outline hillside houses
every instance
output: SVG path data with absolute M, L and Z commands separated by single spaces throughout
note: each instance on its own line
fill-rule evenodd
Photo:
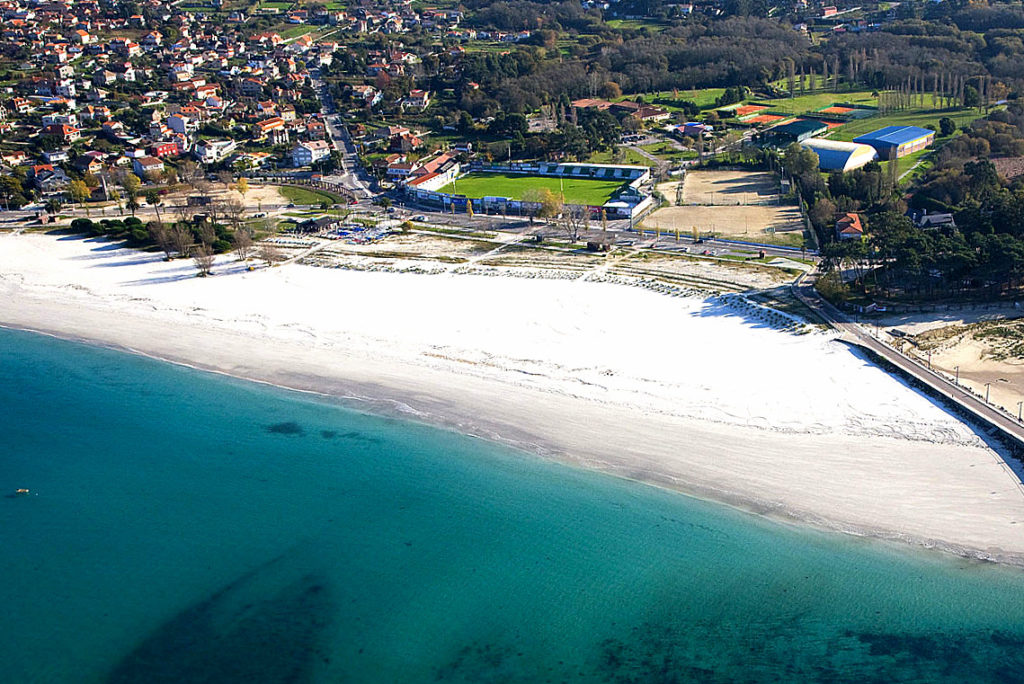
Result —
M 185 160 L 193 160 L 215 171 L 235 163 L 274 168 L 306 166 L 330 155 L 328 128 L 322 117 L 312 77 L 318 69 L 343 79 L 344 104 L 367 118 L 407 116 L 416 126 L 368 126 L 374 147 L 381 153 L 424 154 L 430 130 L 422 121 L 453 95 L 451 91 L 431 92 L 423 75 L 431 71 L 455 79 L 466 50 L 459 43 L 476 39 L 512 43 L 530 38 L 530 31 L 496 32 L 464 27 L 464 11 L 453 8 L 417 8 L 408 0 L 385 0 L 332 9 L 317 4 L 284 9 L 227 7 L 219 0 L 204 0 L 189 12 L 163 0 L 143 0 L 130 8 L 121 1 L 80 0 L 72 3 L 31 0 L 0 0 L 0 31 L 7 43 L 24 47 L 34 60 L 11 71 L 25 76 L 0 95 L 0 150 L 7 166 L 51 163 L 55 180 L 39 180 L 50 189 L 60 186 L 61 172 L 72 179 L 85 172 L 100 177 L 131 169 L 145 179 L 172 175 Z M 28 150 L 24 157 L 13 154 L 12 146 Z M 402 36 L 411 31 L 417 37 L 404 42 Z M 368 41 L 371 35 L 388 39 Z

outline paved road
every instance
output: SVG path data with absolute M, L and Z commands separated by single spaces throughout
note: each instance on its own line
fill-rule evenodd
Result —
M 341 168 L 333 174 L 324 176 L 325 182 L 341 185 L 350 190 L 356 198 L 369 198 L 375 196 L 369 187 L 365 172 L 360 166 L 356 149 L 349 136 L 341 116 L 337 112 L 328 85 L 322 79 L 318 70 L 314 70 L 311 74 L 312 85 L 321 102 L 321 111 L 327 127 L 328 137 L 335 149 L 342 154 Z
M 811 280 L 802 276 L 793 284 L 793 292 L 800 300 L 842 333 L 847 340 L 872 351 L 910 376 L 948 398 L 983 421 L 1024 444 L 1024 425 L 1013 416 L 972 393 L 945 376 L 929 369 L 923 364 L 904 355 L 874 336 L 822 298 L 814 288 Z

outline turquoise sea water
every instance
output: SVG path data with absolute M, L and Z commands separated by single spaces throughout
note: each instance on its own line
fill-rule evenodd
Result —
M 133 356 L 20 332 L 0 330 L 0 599 L 0 679 L 11 682 L 476 682 L 901 681 L 1024 682 L 1024 572 L 917 550 L 786 526 L 684 496 L 559 465 L 448 432 L 347 410 L 297 394 L 204 374 Z M 30 496 L 8 496 L 21 486 L 33 490 Z

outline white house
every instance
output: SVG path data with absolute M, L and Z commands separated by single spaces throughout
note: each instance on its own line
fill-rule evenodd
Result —
M 163 172 L 164 168 L 163 162 L 158 158 L 150 156 L 144 156 L 133 159 L 133 170 L 136 175 L 144 179 L 151 174 Z
M 175 114 L 167 118 L 167 127 L 174 132 L 186 135 L 195 131 L 198 129 L 198 123 L 187 117 L 180 114 Z
M 330 146 L 326 141 L 318 140 L 305 142 L 298 142 L 292 152 L 292 158 L 293 166 L 298 167 L 306 166 L 325 158 L 330 155 Z
M 234 140 L 229 140 L 215 141 L 209 140 L 204 140 L 197 143 L 193 149 L 193 153 L 197 160 L 205 164 L 215 163 L 222 160 L 235 151 L 237 144 Z

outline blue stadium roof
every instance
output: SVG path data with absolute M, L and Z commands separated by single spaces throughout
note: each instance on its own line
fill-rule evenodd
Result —
M 896 146 L 911 142 L 926 136 L 935 134 L 933 130 L 912 126 L 888 126 L 855 138 L 853 142 L 872 145 L 889 145 Z

